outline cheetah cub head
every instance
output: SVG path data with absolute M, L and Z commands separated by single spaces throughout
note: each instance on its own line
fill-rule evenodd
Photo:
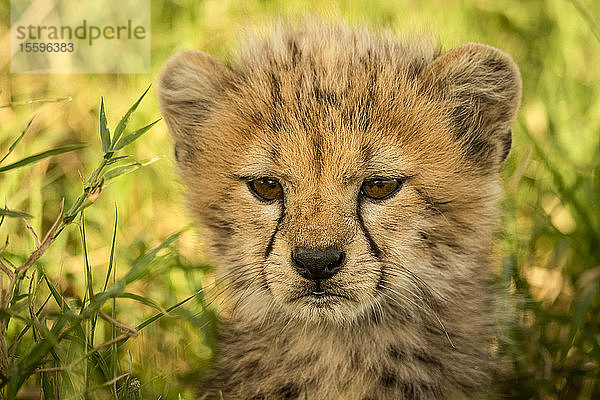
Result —
M 268 38 L 249 40 L 236 60 L 225 64 L 200 51 L 185 51 L 168 60 L 160 76 L 159 95 L 161 111 L 173 137 L 178 165 L 188 189 L 189 206 L 206 232 L 223 281 L 230 290 L 229 301 L 242 318 L 259 321 L 277 317 L 322 323 L 347 324 L 360 320 L 426 313 L 439 307 L 479 307 L 469 303 L 469 289 L 487 278 L 492 236 L 496 222 L 495 202 L 499 193 L 496 173 L 511 148 L 511 126 L 520 103 L 521 81 L 517 67 L 507 54 L 486 45 L 470 43 L 441 54 L 438 45 L 421 39 L 400 41 L 387 34 L 331 27 L 274 30 Z

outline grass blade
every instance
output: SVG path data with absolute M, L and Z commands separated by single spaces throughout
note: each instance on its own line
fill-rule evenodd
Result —
M 108 127 L 107 120 L 104 109 L 103 97 L 101 100 L 100 119 L 100 123 L 99 127 L 103 153 L 106 153 L 110 151 L 111 144 L 110 133 Z
M 18 211 L 10 210 L 6 208 L 0 208 L 0 216 L 4 217 L 5 216 L 15 218 L 25 218 L 30 219 L 28 218 L 33 218 L 31 215 L 24 212 Z
M 115 399 L 118 399 L 117 388 L 117 382 L 116 378 L 118 374 L 118 346 L 116 342 L 114 342 L 111 347 L 110 367 L 112 372 L 112 378 L 114 382 L 111 388 Z M 115 320 L 117 319 L 116 312 L 116 297 L 113 297 L 112 300 L 111 317 Z M 111 340 L 115 339 L 117 335 L 117 329 L 115 324 L 111 324 Z M 115 228 L 113 238 L 113 243 L 116 237 L 117 217 L 117 210 L 115 207 Z M 113 286 L 116 282 L 116 265 L 114 265 L 113 272 Z M 113 255 L 114 244 L 111 250 L 111 260 Z
M 188 302 L 192 299 L 199 295 L 199 293 L 195 293 L 170 307 L 165 310 L 167 312 L 160 312 L 149 318 L 144 321 L 135 327 L 139 331 L 168 313 L 184 304 Z
M 119 150 L 136 140 L 145 133 L 157 123 L 161 120 L 160 118 L 146 126 L 135 131 L 121 138 L 112 149 L 115 151 Z
M 108 181 L 116 178 L 116 177 L 130 173 L 140 168 L 141 164 L 137 162 L 133 163 L 116 167 L 106 172 L 104 176 L 105 180 Z
M 122 118 L 115 129 L 113 136 L 111 147 L 113 148 L 121 136 L 127 125 L 131 116 L 135 111 L 142 100 L 150 89 L 151 85 L 150 85 L 133 105 L 129 109 L 126 113 Z
M 522 130 L 527 136 L 530 141 L 533 145 L 536 152 L 545 167 L 551 175 L 556 191 L 560 198 L 562 203 L 566 206 L 570 206 L 573 210 L 582 227 L 585 227 L 589 232 L 590 238 L 593 245 L 599 240 L 600 234 L 595 231 L 594 220 L 589 213 L 585 203 L 581 202 L 574 191 L 566 185 L 564 176 L 561 172 L 549 158 L 538 142 L 526 128 L 521 123 Z
M 570 328 L 567 345 L 563 350 L 561 354 L 561 362 L 565 361 L 570 349 L 572 348 L 576 335 L 580 330 L 584 322 L 585 316 L 588 312 L 590 307 L 598 292 L 598 285 L 596 283 L 584 293 L 574 313 L 573 321 Z
M 31 321 L 28 321 L 25 326 L 14 339 L 13 342 L 9 348 L 12 352 L 16 351 L 16 347 L 25 334 L 28 332 L 31 327 L 32 326 Z M 44 309 L 47 304 L 52 297 L 52 295 L 48 295 L 46 299 L 38 309 L 36 313 L 36 317 L 39 317 L 41 313 Z M 0 310 L 0 316 L 3 311 L 4 310 Z M 44 278 L 47 280 L 47 279 L 44 274 Z
M 10 370 L 10 380 L 6 388 L 8 398 L 15 398 L 20 387 L 24 384 L 28 377 L 34 374 L 41 361 L 56 345 L 60 341 L 59 337 L 67 322 L 67 318 L 59 318 L 48 332 L 46 337 L 32 347 L 28 354 L 19 358 L 19 360 L 11 365 Z
M 86 146 L 85 144 L 74 144 L 45 151 L 32 156 L 30 156 L 16 162 L 0 168 L 0 172 L 3 172 L 17 168 L 30 164 L 37 162 L 48 157 L 61 154 L 79 149 L 80 149 Z
M 105 180 L 111 180 L 119 176 L 130 173 L 142 167 L 152 163 L 160 159 L 157 157 L 150 160 L 142 162 L 135 162 L 125 165 L 116 167 L 106 172 L 104 176 Z
M 183 232 L 183 230 L 171 235 L 159 245 L 133 262 L 131 269 L 127 273 L 121 280 L 123 288 L 125 287 L 133 282 L 138 280 L 144 276 L 149 272 L 149 265 L 156 257 L 159 252 L 173 243 Z
M 107 160 L 106 165 L 107 166 L 111 165 L 125 159 L 131 158 L 133 156 L 129 155 L 124 155 L 126 156 L 122 156 L 114 157 L 109 160 Z
M 42 274 L 50 291 L 50 293 L 59 307 L 64 311 L 71 311 L 70 307 L 69 306 L 60 293 L 48 278 L 46 274 Z
M 150 307 L 160 312 L 164 312 L 166 310 L 158 304 L 152 300 L 136 294 L 127 292 L 125 292 L 115 297 L 121 298 L 125 298 L 133 300 Z
M 35 117 L 33 117 L 28 123 L 25 128 L 22 132 L 11 145 L 8 150 L 7 154 L 1 159 L 0 160 L 0 164 L 8 157 L 21 140 L 25 134 L 27 132 Z
M 94 296 L 92 284 L 93 280 L 91 268 L 89 261 L 87 247 L 87 243 L 85 221 L 85 216 L 83 212 L 82 214 L 80 232 L 82 240 L 83 254 L 84 258 L 84 262 L 86 274 L 86 286 L 87 291 L 90 301 L 93 300 Z
M 116 205 L 115 206 L 115 220 L 113 230 L 112 240 L 110 253 L 108 269 L 107 272 L 104 285 L 103 287 L 103 291 L 106 291 L 110 277 L 111 272 L 113 268 L 114 262 L 114 256 L 116 241 L 117 227 L 117 223 L 118 213 Z

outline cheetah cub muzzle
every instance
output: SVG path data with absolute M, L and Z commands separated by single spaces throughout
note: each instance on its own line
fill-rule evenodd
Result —
M 497 227 L 498 171 L 511 148 L 511 130 L 521 98 L 521 78 L 515 62 L 501 50 L 472 42 L 443 53 L 435 42 L 423 38 L 399 39 L 389 33 L 316 22 L 297 24 L 279 23 L 264 36 L 244 41 L 239 55 L 225 64 L 200 51 L 181 52 L 167 61 L 160 76 L 159 91 L 160 108 L 174 141 L 177 162 L 188 191 L 188 203 L 209 244 L 221 284 L 225 289 L 219 347 L 212 375 L 200 387 L 201 396 L 208 399 L 295 399 L 328 400 L 485 398 L 490 393 L 495 362 L 491 344 L 495 333 L 492 238 Z

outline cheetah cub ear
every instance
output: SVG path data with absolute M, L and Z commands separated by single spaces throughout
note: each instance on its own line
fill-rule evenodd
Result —
M 158 92 L 160 110 L 175 141 L 175 156 L 178 162 L 185 163 L 198 148 L 198 134 L 211 109 L 223 92 L 223 86 L 233 72 L 226 66 L 202 51 L 183 51 L 173 56 L 165 63 L 159 79 Z
M 469 43 L 449 51 L 437 58 L 424 68 L 421 74 L 425 89 L 429 95 L 441 101 L 444 105 L 452 122 L 455 136 L 464 147 L 469 157 L 478 165 L 486 169 L 491 168 L 496 170 L 505 159 L 510 151 L 512 139 L 511 127 L 514 122 L 521 101 L 521 78 L 518 68 L 510 56 L 495 48 L 477 43 Z

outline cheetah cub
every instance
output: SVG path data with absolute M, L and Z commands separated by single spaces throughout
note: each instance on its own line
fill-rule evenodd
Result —
M 200 51 L 185 51 L 169 59 L 160 75 L 159 92 L 160 108 L 174 141 L 176 161 L 188 189 L 189 207 L 206 233 L 225 294 L 218 352 L 212 376 L 200 388 L 206 399 L 294 399 L 327 400 L 483 398 L 489 394 L 494 364 L 492 345 L 496 309 L 492 287 L 492 234 L 497 228 L 498 170 L 511 148 L 511 130 L 521 99 L 521 77 L 511 57 L 488 45 L 469 43 L 443 53 L 434 41 L 417 38 L 402 41 L 390 33 L 311 22 L 296 25 L 281 23 L 264 36 L 246 40 L 236 58 L 225 64 Z

